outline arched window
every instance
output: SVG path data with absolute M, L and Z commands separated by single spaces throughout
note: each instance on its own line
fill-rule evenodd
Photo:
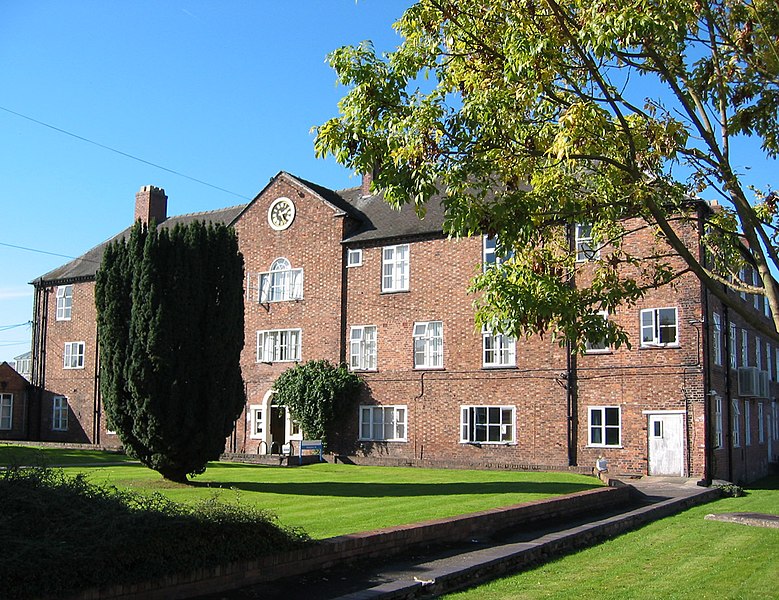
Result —
M 268 272 L 260 274 L 260 302 L 275 302 L 291 300 L 302 299 L 303 269 L 292 269 L 290 261 L 285 258 L 281 257 L 274 260 Z

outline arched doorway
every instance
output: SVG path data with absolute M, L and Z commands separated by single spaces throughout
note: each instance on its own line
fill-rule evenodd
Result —
M 259 452 L 267 454 L 278 454 L 282 452 L 284 446 L 289 443 L 293 443 L 303 439 L 301 428 L 297 421 L 292 420 L 286 407 L 279 405 L 274 399 L 276 394 L 272 389 L 265 393 L 261 404 L 251 406 L 251 423 L 252 438 L 259 440 Z

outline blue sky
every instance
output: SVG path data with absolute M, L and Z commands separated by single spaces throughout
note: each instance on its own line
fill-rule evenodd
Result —
M 167 191 L 169 215 L 200 211 L 241 204 L 261 190 L 278 171 L 284 170 L 336 189 L 357 185 L 357 180 L 338 164 L 314 158 L 312 128 L 337 114 L 337 102 L 346 90 L 335 85 L 335 74 L 325 62 L 326 54 L 340 46 L 371 39 L 379 50 L 393 50 L 400 41 L 391 26 L 411 0 L 299 0 L 289 1 L 111 0 L 45 1 L 3 0 L 0 4 L 0 198 L 2 208 L 0 235 L 0 362 L 29 350 L 33 289 L 28 282 L 114 235 L 132 223 L 135 191 L 150 183 Z M 11 111 L 230 191 L 226 193 L 90 144 L 6 111 Z

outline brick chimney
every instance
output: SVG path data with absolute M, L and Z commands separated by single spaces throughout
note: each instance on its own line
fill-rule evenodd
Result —
M 370 188 L 372 183 L 378 172 L 379 167 L 374 165 L 374 168 L 369 172 L 362 174 L 361 189 L 361 193 L 362 197 L 366 197 L 372 195 Z
M 164 189 L 149 185 L 145 185 L 136 193 L 135 212 L 135 222 L 139 219 L 143 222 L 148 224 L 153 218 L 158 224 L 167 219 L 167 198 Z

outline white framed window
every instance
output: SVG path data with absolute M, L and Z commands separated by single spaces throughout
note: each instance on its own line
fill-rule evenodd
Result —
M 493 332 L 485 328 L 482 332 L 483 350 L 483 367 L 512 367 L 516 366 L 516 341 L 513 337 L 503 334 Z
M 765 424 L 764 405 L 761 401 L 757 405 L 758 431 L 758 440 L 759 444 L 765 444 Z
M 748 332 L 746 329 L 742 329 L 741 342 L 741 366 L 746 367 L 750 367 L 749 360 L 749 355 Z
M 621 447 L 621 409 L 617 406 L 598 406 L 589 408 L 588 413 L 589 446 L 600 447 Z
M 714 363 L 716 365 L 723 365 L 723 355 L 721 319 L 719 314 L 715 312 L 712 315 L 712 351 Z
M 587 340 L 585 344 L 586 352 L 589 353 L 605 353 L 610 352 L 610 349 L 606 343 L 604 339 L 593 341 Z M 598 311 L 598 313 L 604 320 L 608 320 L 608 311 Z
M 773 432 L 769 431 L 769 435 L 773 435 L 773 439 L 779 441 L 779 404 L 775 401 L 771 401 L 771 409 L 773 416 L 772 422 Z M 779 354 L 779 352 L 776 353 Z
M 762 340 L 759 336 L 755 336 L 755 360 L 756 364 L 755 365 L 759 370 L 763 370 L 762 349 Z
M 406 405 L 386 406 L 371 406 L 361 405 L 360 410 L 360 430 L 359 439 L 366 441 L 391 441 L 400 442 L 407 441 L 407 409 Z
M 721 448 L 724 446 L 723 437 L 723 423 L 722 398 L 718 394 L 714 399 L 715 410 L 714 419 L 715 432 L 714 447 L 717 448 Z
M 744 440 L 746 446 L 750 446 L 752 442 L 751 429 L 751 402 L 748 400 L 744 400 Z
M 257 362 L 267 363 L 278 362 L 287 362 L 300 361 L 301 357 L 301 329 L 289 329 L 287 330 L 266 330 L 257 332 Z
M 585 262 L 598 259 L 600 255 L 599 249 L 593 246 L 592 225 L 588 224 L 579 223 L 575 225 L 575 236 L 576 258 L 576 262 Z
M 12 429 L 13 423 L 13 394 L 7 393 L 0 393 L 0 430 L 8 430 Z
M 84 369 L 84 364 L 85 342 L 67 342 L 64 347 L 64 358 L 63 365 L 65 369 Z
M 382 292 L 388 292 L 409 291 L 409 275 L 410 265 L 408 244 L 400 244 L 402 245 L 389 246 L 382 248 Z
M 299 300 L 303 298 L 303 268 L 292 269 L 289 261 L 285 258 L 278 258 L 273 262 L 270 271 L 258 274 L 259 302 L 263 303 Z
M 356 267 L 362 265 L 362 249 L 347 249 L 347 267 Z
M 499 265 L 514 256 L 514 252 L 501 247 L 497 236 L 483 235 L 483 270 L 485 271 L 491 267 Z
M 753 296 L 754 308 L 759 311 L 762 310 L 761 303 L 762 305 L 763 296 L 760 294 L 754 294 Z M 753 279 L 753 285 L 756 287 L 762 287 L 762 282 L 759 274 L 756 269 L 752 271 Z
M 443 325 L 442 321 L 429 321 L 427 322 L 418 322 L 414 324 L 413 336 L 414 352 L 414 367 L 423 369 L 426 368 L 443 368 Z
M 732 445 L 735 449 L 741 446 L 740 425 L 740 404 L 739 399 L 732 399 L 732 422 L 731 426 L 732 432 Z
M 772 356 L 772 347 L 770 343 L 766 342 L 766 369 L 769 374 L 769 380 L 773 381 L 775 380 L 774 376 Z
M 73 285 L 64 285 L 62 286 L 58 286 L 56 292 L 56 320 L 71 320 L 72 308 Z
M 350 360 L 349 362 L 351 370 L 377 370 L 377 327 L 366 325 L 364 326 L 352 326 L 350 332 Z
M 747 267 L 742 267 L 739 271 L 739 275 L 740 283 L 744 284 L 747 283 L 749 273 Z M 742 300 L 746 300 L 747 296 L 746 292 L 741 291 L 739 294 Z M 749 278 L 751 281 L 751 276 Z
M 738 366 L 738 361 L 737 359 L 738 355 L 737 344 L 738 342 L 736 325 L 734 323 L 730 323 L 729 349 L 730 359 L 730 364 L 731 368 L 736 369 Z
M 641 310 L 641 346 L 659 346 L 661 347 L 678 345 L 678 331 L 677 308 L 674 307 L 670 308 L 662 308 Z
M 68 402 L 66 397 L 61 396 L 53 397 L 52 410 L 52 430 L 57 431 L 68 431 Z
M 485 406 L 467 405 L 460 407 L 461 416 L 460 423 L 460 443 L 514 444 L 516 440 L 515 435 L 515 406 Z
M 264 409 L 262 405 L 254 404 L 249 406 L 249 410 L 250 438 L 253 439 L 263 439 L 263 435 L 265 426 L 264 413 Z

